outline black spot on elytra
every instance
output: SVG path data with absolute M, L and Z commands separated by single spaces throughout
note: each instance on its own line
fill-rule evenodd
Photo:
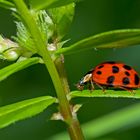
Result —
M 108 77 L 106 82 L 108 83 L 106 84 L 113 84 L 113 83 L 115 79 L 115 77 L 114 76 L 110 76 Z
M 104 65 L 101 65 L 97 68 L 100 69 L 104 67 Z
M 101 75 L 103 73 L 101 71 L 97 71 L 96 74 Z
M 127 85 L 131 82 L 130 81 L 128 77 L 124 77 L 122 80 L 123 85 Z
M 118 73 L 119 71 L 119 67 L 115 66 L 112 66 L 112 73 Z
M 129 67 L 131 66 L 125 65 L 122 67 L 125 68 L 127 70 L 131 70 L 133 68 Z
M 117 62 L 112 61 L 108 61 L 104 63 L 112 64 L 115 64 Z
M 135 74 L 135 78 L 134 79 L 135 85 L 138 85 L 140 81 L 140 80 L 137 74 Z
M 130 73 L 126 71 L 125 70 L 125 75 L 128 76 L 130 76 Z

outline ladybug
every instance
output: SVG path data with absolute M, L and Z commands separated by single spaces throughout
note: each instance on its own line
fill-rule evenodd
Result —
M 96 85 L 102 89 L 103 91 L 107 88 L 110 87 L 119 88 L 127 90 L 131 92 L 135 89 L 140 87 L 140 79 L 137 72 L 131 67 L 125 64 L 120 62 L 108 61 L 109 62 L 105 62 L 98 65 L 93 69 L 86 73 L 82 79 L 81 77 L 81 79 L 76 85 L 79 90 L 83 90 L 84 87 L 87 83 L 89 86 L 90 90 L 92 90 L 94 89 L 94 85 Z

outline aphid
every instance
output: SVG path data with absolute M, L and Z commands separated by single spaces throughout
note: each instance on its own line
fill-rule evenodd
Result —
M 91 70 L 87 73 L 84 76 L 76 85 L 79 90 L 83 90 L 84 87 L 87 83 L 90 87 L 89 86 L 90 90 L 93 90 L 95 84 L 99 87 L 104 90 L 109 87 L 119 88 L 127 90 L 132 92 L 132 90 L 140 87 L 140 79 L 137 72 L 131 67 L 123 63 L 111 61 L 109 62 L 105 62 L 98 65 L 93 69 Z

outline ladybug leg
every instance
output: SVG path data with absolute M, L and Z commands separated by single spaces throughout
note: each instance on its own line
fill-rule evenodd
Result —
M 91 90 L 92 92 L 94 89 L 94 84 L 92 80 L 90 80 Z
M 87 87 L 90 91 L 91 89 L 91 85 L 88 81 L 87 86 Z
M 129 92 L 133 95 L 135 95 L 135 94 L 134 90 L 133 90 L 129 88 L 123 87 L 118 87 L 125 90 Z
M 105 88 L 99 84 L 98 83 L 94 83 L 100 88 L 101 88 L 104 93 L 105 93 Z
M 92 80 L 91 79 L 88 83 L 88 89 L 92 92 L 94 89 L 94 84 Z

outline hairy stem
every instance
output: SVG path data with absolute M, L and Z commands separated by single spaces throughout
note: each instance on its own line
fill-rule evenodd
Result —
M 66 74 L 64 66 L 64 57 L 61 55 L 60 57 L 56 59 L 55 63 L 57 70 L 59 74 L 60 79 L 63 87 L 66 94 L 70 93 L 70 91 L 68 83 Z
M 79 122 L 77 118 L 77 117 L 76 113 L 73 113 L 72 110 L 71 108 L 72 120 L 70 125 L 68 125 L 68 129 L 70 136 L 72 140 L 84 140 L 84 138 Z M 62 55 L 60 55 L 62 56 L 58 58 L 55 62 L 56 67 L 59 74 L 60 79 L 63 87 L 64 89 L 65 94 L 69 94 L 70 92 L 69 86 L 68 83 L 66 74 L 64 66 L 64 59 Z M 71 106 L 70 104 L 69 102 L 69 106 Z

